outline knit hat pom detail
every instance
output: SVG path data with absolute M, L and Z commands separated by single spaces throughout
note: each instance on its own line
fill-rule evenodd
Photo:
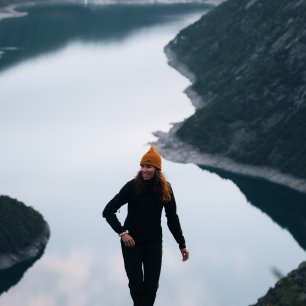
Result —
M 149 165 L 161 170 L 162 166 L 162 162 L 161 157 L 159 153 L 156 148 L 152 146 L 143 156 L 141 159 L 140 164 L 141 165 Z

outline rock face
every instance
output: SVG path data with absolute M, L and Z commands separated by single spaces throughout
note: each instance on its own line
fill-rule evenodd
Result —
M 297 269 L 292 271 L 285 277 L 280 279 L 276 284 L 274 288 L 270 288 L 266 295 L 258 300 L 256 304 L 251 306 L 287 306 L 294 305 L 299 306 L 306 305 L 306 295 L 305 291 L 306 285 L 306 262 L 302 262 Z
M 175 134 L 179 140 L 190 145 L 200 152 L 225 157 L 239 164 L 272 168 L 280 172 L 303 180 L 304 186 L 306 181 L 306 93 L 306 21 L 304 17 L 306 12 L 306 2 L 298 0 L 289 1 L 283 0 L 275 1 L 253 0 L 228 0 L 211 11 L 197 22 L 180 32 L 177 36 L 166 48 L 171 64 L 191 80 L 192 84 L 187 93 L 194 101 L 197 109 L 194 115 L 183 122 Z
M 0 294 L 5 291 L 18 282 L 24 273 L 43 253 L 47 244 L 50 234 L 50 230 L 48 225 L 41 215 L 31 207 L 27 207 L 23 203 L 11 198 L 7 196 L 0 196 L 0 214 L 1 218 L 0 227 Z

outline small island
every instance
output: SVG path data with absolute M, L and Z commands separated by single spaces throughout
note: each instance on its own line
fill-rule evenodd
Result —
M 16 284 L 22 277 L 25 271 L 37 260 L 42 256 L 50 236 L 50 231 L 49 226 L 40 213 L 21 202 L 8 196 L 0 196 L 0 214 L 1 218 L 0 227 L 0 294 L 6 291 L 12 286 Z

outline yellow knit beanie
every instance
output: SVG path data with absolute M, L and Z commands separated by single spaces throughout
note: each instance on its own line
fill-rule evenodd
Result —
M 140 162 L 141 165 L 149 165 L 153 166 L 158 169 L 161 170 L 162 162 L 161 157 L 159 153 L 156 148 L 152 146 L 143 156 Z

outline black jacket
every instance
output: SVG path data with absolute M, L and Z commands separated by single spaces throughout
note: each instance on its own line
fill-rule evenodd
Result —
M 103 216 L 118 235 L 127 229 L 137 245 L 154 244 L 162 244 L 162 238 L 161 215 L 164 207 L 168 226 L 172 234 L 179 245 L 180 249 L 185 248 L 185 240 L 181 228 L 179 219 L 176 210 L 176 203 L 173 193 L 172 193 L 170 202 L 163 204 L 154 193 L 150 182 L 146 182 L 145 192 L 137 193 L 135 180 L 133 179 L 125 184 L 118 194 L 108 203 L 103 211 Z M 121 224 L 116 215 L 116 213 L 124 204 L 128 204 L 128 211 L 126 219 L 123 226 Z

